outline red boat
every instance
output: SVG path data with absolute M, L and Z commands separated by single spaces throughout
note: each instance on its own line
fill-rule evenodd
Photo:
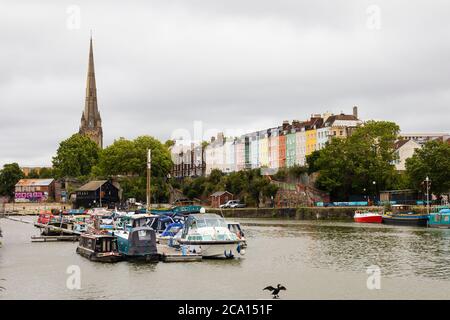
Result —
M 381 212 L 361 211 L 356 211 L 354 217 L 355 222 L 360 223 L 382 223 L 382 214 Z
M 49 224 L 49 223 L 54 217 L 54 215 L 50 212 L 52 211 L 48 211 L 46 212 L 41 212 L 39 215 L 37 222 L 41 224 Z

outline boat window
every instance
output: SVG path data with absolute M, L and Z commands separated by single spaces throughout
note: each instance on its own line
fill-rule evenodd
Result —
M 147 230 L 139 230 L 138 232 L 138 236 L 139 240 L 149 240 L 151 239 L 151 235 L 149 231 Z
M 198 218 L 200 219 L 196 220 L 197 224 L 197 228 L 210 227 L 222 227 L 227 228 L 227 224 L 226 223 L 223 219 L 211 218 Z
M 102 244 L 102 252 L 107 252 L 111 251 L 111 244 L 109 239 L 103 239 Z

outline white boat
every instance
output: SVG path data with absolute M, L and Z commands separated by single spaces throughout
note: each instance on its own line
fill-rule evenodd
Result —
M 243 254 L 242 246 L 243 240 L 239 239 L 236 234 L 230 231 L 225 220 L 217 214 L 192 214 L 188 216 L 182 229 L 175 238 L 182 248 L 187 248 L 190 252 L 200 254 L 205 258 L 232 258 Z
M 227 224 L 228 228 L 231 232 L 236 234 L 237 238 L 243 240 L 242 244 L 241 245 L 242 248 L 246 248 L 247 246 L 245 235 L 241 227 L 239 222 L 231 221 L 227 221 Z

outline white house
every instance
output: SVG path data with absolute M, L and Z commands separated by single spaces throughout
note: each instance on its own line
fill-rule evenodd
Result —
M 421 145 L 415 141 L 413 140 L 409 140 L 403 139 L 398 141 L 397 140 L 395 147 L 395 152 L 397 156 L 397 158 L 394 162 L 394 164 L 396 168 L 396 170 L 401 171 L 406 170 L 406 165 L 405 167 L 406 159 L 407 159 L 413 156 L 415 150 L 421 148 Z

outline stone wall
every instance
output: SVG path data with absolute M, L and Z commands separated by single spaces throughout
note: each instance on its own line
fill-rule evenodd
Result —
M 57 203 L 6 203 L 4 208 L 5 212 L 9 213 L 26 214 L 38 214 L 40 211 L 45 210 L 57 209 L 58 210 L 67 210 L 72 208 L 71 204 Z
M 271 218 L 282 219 L 305 220 L 329 219 L 332 220 L 349 220 L 353 219 L 355 210 L 367 210 L 367 207 L 362 208 L 354 207 L 300 207 L 298 208 L 251 208 L 229 209 L 208 209 L 207 212 L 212 213 L 223 214 L 224 217 L 245 218 Z

